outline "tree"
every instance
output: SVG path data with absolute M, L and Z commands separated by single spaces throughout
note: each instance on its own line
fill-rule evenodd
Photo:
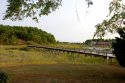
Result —
M 116 37 L 115 42 L 114 41 L 112 45 L 113 51 L 114 55 L 115 53 L 116 58 L 121 66 L 125 67 L 125 50 L 124 52 L 125 46 L 125 26 L 124 28 L 125 22 L 124 23 L 125 17 L 125 6 L 122 1 L 123 0 L 113 0 L 110 4 L 109 11 L 109 15 L 107 19 L 103 20 L 103 22 L 96 25 L 96 33 L 93 35 L 101 38 L 103 37 L 108 33 L 117 33 L 121 36 L 120 37 Z
M 124 28 L 120 28 L 119 27 L 118 32 L 120 36 L 121 37 L 116 37 L 115 42 L 114 41 L 112 45 L 113 49 L 113 53 L 117 56 L 116 57 L 121 66 L 125 67 L 125 49 L 124 51 L 125 47 L 125 26 Z
M 0 72 L 0 83 L 8 83 L 8 74 L 4 72 Z
M 104 19 L 102 23 L 97 24 L 95 27 L 96 27 L 96 31 L 94 35 L 94 38 L 96 36 L 101 38 L 105 36 L 107 33 L 117 33 L 117 32 L 119 28 L 123 28 L 123 26 L 122 26 L 124 22 L 125 16 L 125 5 L 124 5 L 122 0 L 114 0 L 110 3 L 109 8 L 109 16 L 108 14 L 107 19 Z
M 48 33 L 47 32 L 42 30 L 35 27 L 29 27 L 15 26 L 10 26 L 0 25 L 0 44 L 12 44 L 10 45 L 16 44 L 14 45 L 21 44 L 26 44 L 31 42 L 32 45 L 32 43 L 45 44 L 52 43 L 56 43 L 56 39 L 55 38 L 52 34 Z
M 47 15 L 53 11 L 55 11 L 61 4 L 62 0 L 7 0 L 8 3 L 7 8 L 7 9 L 3 18 L 4 20 L 6 19 L 10 19 L 14 21 L 19 20 L 23 20 L 25 18 L 29 17 L 36 21 L 37 23 L 38 21 L 38 17 L 41 17 L 43 15 Z M 90 5 L 94 5 L 93 4 L 92 0 L 85 0 L 87 3 L 88 7 L 90 7 Z
M 7 0 L 8 4 L 7 6 L 7 10 L 6 11 L 3 19 L 10 19 L 15 21 L 16 20 L 23 20 L 25 18 L 29 17 L 38 22 L 38 16 L 47 15 L 53 11 L 55 11 L 61 4 L 62 0 Z M 121 4 L 122 0 L 112 0 L 112 1 L 109 8 L 110 9 L 110 13 L 113 12 L 114 12 L 114 15 L 116 11 L 118 14 L 120 7 L 121 9 Z M 85 0 L 87 3 L 88 7 L 90 7 L 90 5 L 93 5 L 93 1 L 91 0 Z
M 7 8 L 5 15 L 3 19 L 19 20 L 23 20 L 25 18 L 29 17 L 38 22 L 38 16 L 42 17 L 40 16 L 43 15 L 47 15 L 53 11 L 54 11 L 61 5 L 61 1 L 63 0 L 7 0 L 8 3 Z

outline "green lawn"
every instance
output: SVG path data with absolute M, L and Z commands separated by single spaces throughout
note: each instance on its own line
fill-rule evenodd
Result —
M 125 68 L 120 67 L 120 66 L 103 65 L 99 65 L 81 64 L 82 65 L 78 64 L 49 64 L 37 65 L 33 64 L 35 65 L 26 65 L 14 66 L 4 67 L 0 67 L 1 70 L 7 72 L 9 75 L 10 83 L 125 83 Z

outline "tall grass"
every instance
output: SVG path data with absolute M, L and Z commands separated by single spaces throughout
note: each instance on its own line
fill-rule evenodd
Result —
M 62 52 L 49 50 L 43 49 L 30 49 L 25 46 L 0 46 L 0 65 L 3 66 L 17 65 L 28 64 L 117 64 L 117 61 L 115 59 L 109 60 L 105 60 L 104 58 L 98 57 L 94 57 L 81 54 L 69 53 Z

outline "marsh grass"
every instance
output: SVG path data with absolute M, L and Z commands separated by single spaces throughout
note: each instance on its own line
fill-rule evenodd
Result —
M 20 64 L 18 65 L 25 64 L 117 64 L 117 61 L 115 59 L 109 60 L 103 59 L 105 58 L 98 57 L 94 57 L 81 54 L 71 53 L 62 52 L 49 50 L 43 49 L 30 49 L 25 46 L 0 46 L 0 64 L 3 65 L 9 65 Z

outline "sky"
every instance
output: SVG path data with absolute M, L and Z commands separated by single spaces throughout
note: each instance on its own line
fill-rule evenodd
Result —
M 102 22 L 106 17 L 108 15 L 108 11 L 109 3 L 113 0 L 92 0 L 94 4 L 88 8 L 87 7 L 85 0 L 62 0 L 62 6 L 58 7 L 60 8 L 58 9 L 47 16 L 43 16 L 40 18 L 39 19 L 39 23 L 37 23 L 29 18 L 25 19 L 21 21 L 20 21 L 2 20 L 3 16 L 5 12 L 7 3 L 6 0 L 1 0 L 0 11 L 0 24 L 15 26 L 30 26 L 37 27 L 54 35 L 57 41 L 66 42 L 83 42 L 88 39 L 92 39 L 95 31 L 95 25 Z M 110 38 L 110 36 L 107 37 Z

